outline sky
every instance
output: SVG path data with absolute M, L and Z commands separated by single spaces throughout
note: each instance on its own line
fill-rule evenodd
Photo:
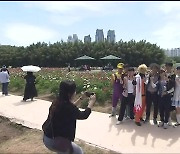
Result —
M 66 42 L 69 35 L 77 34 L 80 40 L 84 40 L 84 36 L 91 34 L 92 41 L 95 41 L 95 37 L 96 29 L 102 29 L 106 39 L 108 30 L 115 30 L 116 40 L 117 42 L 121 39 L 124 41 L 129 41 L 133 39 L 136 41 L 145 40 L 151 43 L 156 44 L 162 48 L 166 49 L 169 48 L 180 48 L 180 2 L 176 1 L 153 1 L 145 2 L 135 1 L 137 2 L 129 1 L 77 1 L 6 1 L 0 1 L 0 44 L 3 45 L 28 46 L 33 43 L 41 42 L 52 43 L 62 40 Z

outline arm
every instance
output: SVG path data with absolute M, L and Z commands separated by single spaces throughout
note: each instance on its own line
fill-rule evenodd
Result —
M 77 106 L 79 105 L 79 104 L 82 100 L 82 96 L 78 98 L 73 104 Z
M 124 77 L 123 80 L 123 84 L 124 82 L 123 86 L 124 90 L 128 90 L 127 89 L 128 82 L 127 84 L 128 81 L 127 77 Z
M 76 119 L 83 120 L 83 119 L 87 119 L 89 116 L 91 112 L 91 108 L 92 108 L 96 100 L 96 95 L 92 95 L 91 97 L 90 95 L 88 107 L 84 110 L 86 111 L 80 111 L 76 106 Z
M 112 87 L 114 85 L 114 81 L 115 79 L 114 74 L 112 74 L 111 79 Z
M 87 119 L 91 113 L 91 110 L 88 106 L 84 111 L 80 111 L 76 106 L 75 116 L 76 114 L 76 119 L 81 120 Z

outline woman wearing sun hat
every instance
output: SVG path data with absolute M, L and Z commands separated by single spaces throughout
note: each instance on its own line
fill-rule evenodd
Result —
M 112 112 L 110 116 L 111 117 L 116 115 L 116 109 L 118 101 L 122 99 L 123 85 L 123 68 L 124 64 L 123 63 L 119 63 L 117 66 L 118 71 L 116 73 L 112 74 L 112 82 L 113 88 L 112 103 Z

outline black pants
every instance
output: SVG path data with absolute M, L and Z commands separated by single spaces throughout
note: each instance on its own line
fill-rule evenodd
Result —
M 151 93 L 147 91 L 146 98 L 146 118 L 148 121 L 150 117 L 151 107 L 153 102 L 154 111 L 153 116 L 154 119 L 158 118 L 157 117 L 158 113 L 158 96 L 156 92 L 155 93 Z
M 118 121 L 122 121 L 125 113 L 126 105 L 128 105 L 130 110 L 130 118 L 133 119 L 134 119 L 134 111 L 133 113 L 134 105 L 134 101 L 135 97 L 131 92 L 130 94 L 129 92 L 128 97 L 125 97 L 123 96 L 121 104 L 120 109 L 118 120 Z
M 8 95 L 8 86 L 9 82 L 5 82 L 7 83 L 2 83 L 2 94 Z
M 171 95 L 167 94 L 169 95 L 162 96 L 164 97 L 159 97 L 159 103 L 160 117 L 161 122 L 168 123 L 169 118 L 170 114 L 171 106 Z

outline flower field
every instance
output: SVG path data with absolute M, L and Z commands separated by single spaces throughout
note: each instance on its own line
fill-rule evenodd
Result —
M 42 70 L 34 74 L 36 77 L 36 87 L 39 95 L 51 94 L 54 96 L 58 94 L 58 90 L 60 82 L 63 80 L 67 79 L 74 80 L 77 86 L 77 94 L 79 94 L 83 91 L 91 91 L 96 93 L 98 105 L 104 105 L 104 103 L 108 101 L 109 101 L 110 103 L 112 94 L 111 77 L 111 73 L 113 72 L 107 72 L 101 71 L 97 72 L 91 71 L 86 71 L 82 72 L 78 71 L 74 71 L 68 72 L 67 69 L 63 68 L 42 68 Z M 25 80 L 22 78 L 27 74 L 24 72 L 19 68 L 11 68 L 9 69 L 10 73 L 10 78 L 9 91 L 14 92 L 18 92 L 22 94 L 23 94 L 24 89 L 25 85 Z

